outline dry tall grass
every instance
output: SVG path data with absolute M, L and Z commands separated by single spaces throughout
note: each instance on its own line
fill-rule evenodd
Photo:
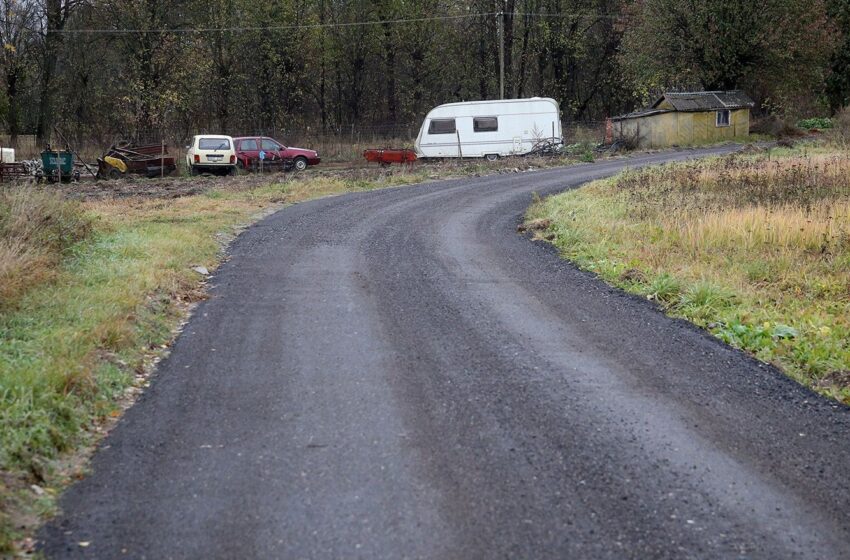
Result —
M 773 159 L 768 152 L 759 156 L 740 155 L 721 158 L 708 163 L 704 162 L 662 166 L 651 170 L 642 170 L 625 173 L 616 181 L 616 188 L 634 216 L 664 215 L 672 211 L 692 213 L 756 206 L 773 207 L 791 205 L 807 209 L 815 202 L 837 200 L 850 197 L 850 157 L 846 154 L 821 154 Z
M 681 166 L 669 166 L 653 171 L 626 174 L 615 184 L 630 216 L 655 220 L 678 238 L 681 249 L 697 252 L 709 249 L 730 253 L 759 251 L 778 256 L 806 259 L 813 257 L 818 259 L 850 251 L 850 157 L 820 155 L 775 160 L 729 157 L 710 165 L 698 163 Z
M 708 246 L 727 251 L 768 251 L 775 255 L 821 258 L 846 251 L 850 244 L 850 201 L 822 201 L 813 203 L 805 209 L 795 205 L 784 205 L 772 207 L 758 206 L 732 209 L 695 215 L 672 217 L 664 221 L 674 230 L 680 232 L 682 247 L 695 253 Z
M 88 236 L 92 230 L 92 220 L 87 217 L 78 203 L 66 201 L 58 195 L 33 188 L 9 187 L 0 190 L 0 309 L 11 304 L 29 288 L 54 276 L 56 266 L 62 256 L 72 245 Z

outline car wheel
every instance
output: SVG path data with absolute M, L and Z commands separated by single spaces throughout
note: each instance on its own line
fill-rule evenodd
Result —
M 191 176 L 195 176 L 199 175 L 199 172 L 195 166 L 190 166 L 190 174 Z
M 231 176 L 235 176 L 237 173 L 237 166 L 235 165 L 229 168 L 226 174 L 226 175 Z
M 487 161 L 492 161 L 490 162 L 496 161 L 499 159 L 499 155 L 497 154 L 486 154 L 485 157 Z
M 303 157 L 297 157 L 294 161 L 294 167 L 296 171 L 302 171 L 306 169 L 308 165 L 307 159 Z

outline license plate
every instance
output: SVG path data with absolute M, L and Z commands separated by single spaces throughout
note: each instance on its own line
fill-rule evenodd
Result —
M 223 156 L 221 155 L 208 155 L 207 158 L 208 161 L 221 161 L 221 160 Z

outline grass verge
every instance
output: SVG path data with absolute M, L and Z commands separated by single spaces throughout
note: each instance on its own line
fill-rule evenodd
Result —
M 778 366 L 797 381 L 850 405 L 850 151 L 822 146 L 760 153 L 750 153 L 633 171 L 534 203 L 528 212 L 529 224 L 557 246 L 564 257 L 612 284 L 657 302 L 670 314 L 691 321 L 726 342 Z
M 212 271 L 223 257 L 223 247 L 246 224 L 281 206 L 327 195 L 421 182 L 435 175 L 434 168 L 394 169 L 327 176 L 312 174 L 269 177 L 267 181 L 223 181 L 212 187 L 207 179 L 202 193 L 175 198 L 141 197 L 109 199 L 94 190 L 85 202 L 71 202 L 42 190 L 18 188 L 0 195 L 0 267 L 4 299 L 0 311 L 0 556 L 19 554 L 32 547 L 32 531 L 53 510 L 57 493 L 69 481 L 84 474 L 86 452 L 145 387 L 153 364 L 165 353 L 192 304 L 204 297 L 204 277 L 193 269 L 202 266 Z M 470 168 L 452 167 L 435 171 L 439 176 L 470 173 Z M 160 189 L 154 193 L 166 197 L 172 191 Z

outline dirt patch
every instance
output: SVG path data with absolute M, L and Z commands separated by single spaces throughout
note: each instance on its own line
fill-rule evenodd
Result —
M 352 181 L 355 187 L 369 183 L 394 183 L 393 177 L 404 176 L 400 183 L 419 182 L 457 177 L 512 173 L 518 173 L 573 163 L 570 158 L 542 157 L 503 158 L 495 163 L 482 160 L 454 160 L 419 162 L 409 165 L 395 165 L 384 167 L 364 162 L 334 162 L 321 165 L 303 172 L 269 172 L 262 174 L 242 174 L 226 177 L 207 175 L 192 177 L 175 176 L 160 178 L 148 178 L 140 176 L 130 176 L 115 180 L 96 180 L 84 177 L 80 182 L 60 185 L 46 185 L 44 189 L 54 189 L 71 199 L 87 201 L 136 198 L 151 199 L 170 199 L 201 194 L 212 190 L 245 191 L 271 184 L 302 181 L 319 178 Z
M 234 190 L 249 190 L 269 183 L 285 180 L 279 175 L 247 175 L 232 177 L 202 176 L 189 178 L 181 177 L 150 178 L 132 177 L 116 180 L 105 180 L 83 181 L 54 187 L 60 190 L 69 198 L 83 200 L 121 199 L 134 197 L 167 199 L 200 194 L 218 188 L 226 188 Z
M 45 187 L 62 193 L 69 199 L 88 201 L 135 198 L 152 199 L 170 199 L 201 194 L 212 190 L 223 189 L 231 191 L 246 191 L 271 184 L 308 180 L 317 177 L 372 180 L 406 171 L 399 168 L 385 169 L 351 166 L 345 167 L 335 166 L 328 169 L 312 170 L 302 173 L 284 173 L 240 174 L 236 176 L 221 176 L 205 175 L 194 177 L 182 177 L 174 176 L 159 178 L 151 178 L 132 176 L 114 180 L 102 180 L 84 179 L 79 182 L 56 185 L 49 185 Z
M 528 221 L 517 226 L 517 231 L 521 233 L 528 232 L 543 231 L 547 229 L 551 226 L 552 222 L 550 219 L 542 218 Z
M 640 283 L 644 283 L 648 281 L 645 273 L 638 269 L 634 268 L 629 268 L 622 273 L 619 278 L 623 282 Z
M 816 386 L 818 388 L 824 389 L 835 388 L 841 389 L 842 388 L 850 387 L 850 370 L 841 370 L 828 373 L 817 381 Z

